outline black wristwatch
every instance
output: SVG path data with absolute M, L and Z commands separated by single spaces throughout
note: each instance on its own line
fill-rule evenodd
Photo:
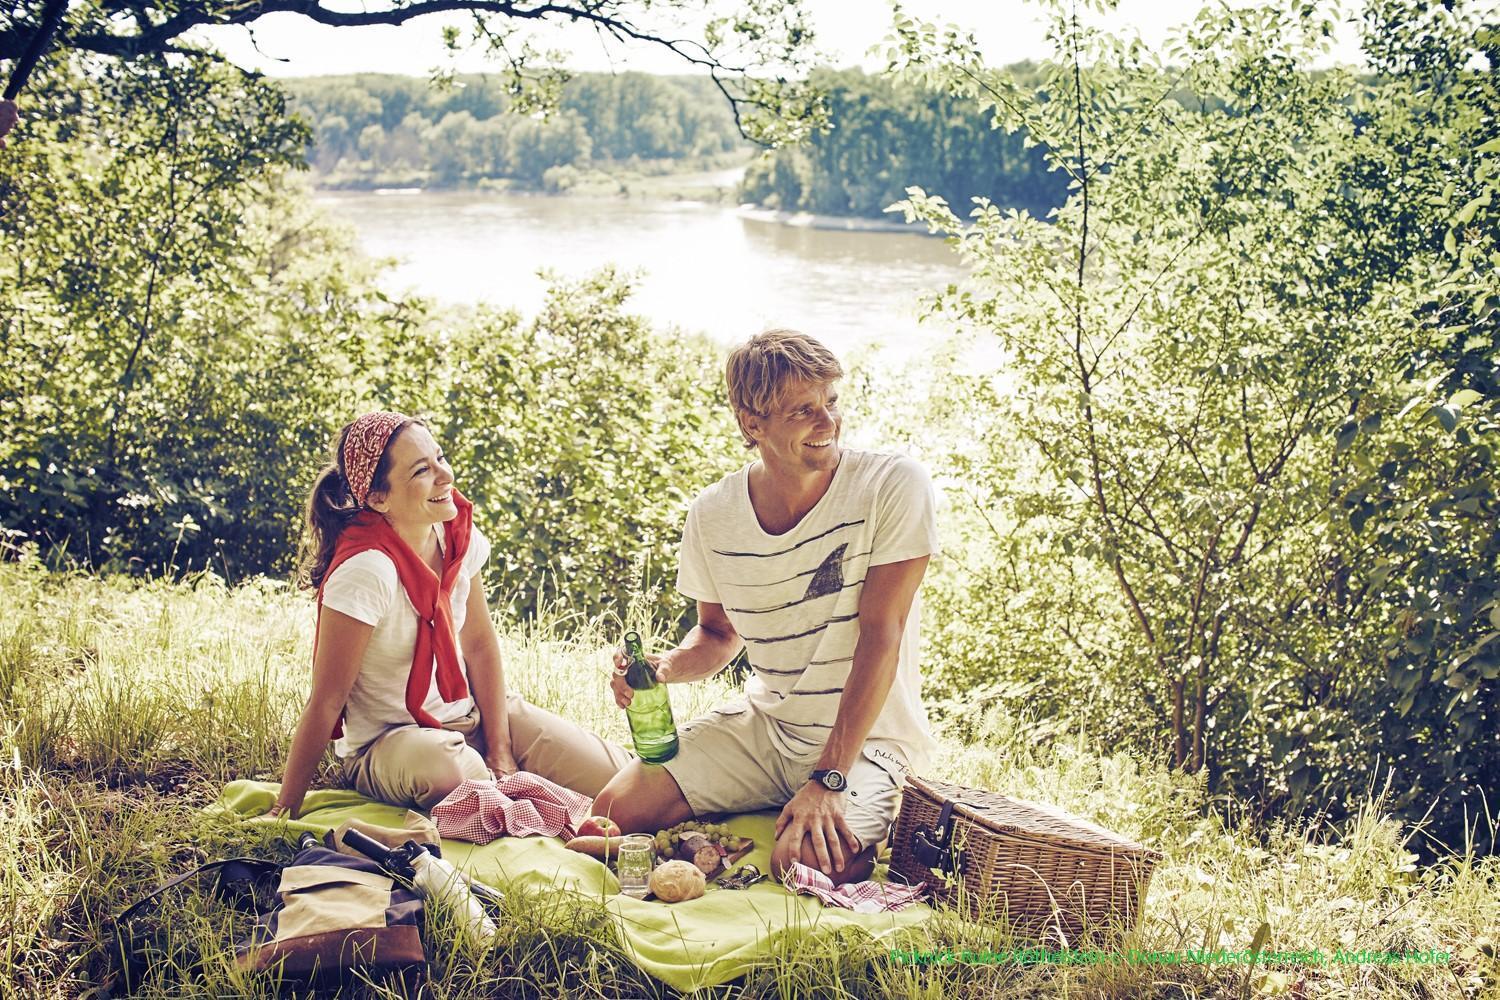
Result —
M 836 769 L 820 769 L 811 771 L 809 780 L 816 781 L 829 791 L 841 792 L 847 789 L 847 780 L 843 772 Z

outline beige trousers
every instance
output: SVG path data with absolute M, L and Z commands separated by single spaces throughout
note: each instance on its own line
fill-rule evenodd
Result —
M 362 795 L 401 806 L 430 809 L 464 780 L 491 777 L 482 755 L 486 745 L 478 709 L 438 730 L 412 725 L 391 728 L 343 761 L 345 778 Z M 632 757 L 626 750 L 553 713 L 537 707 L 514 695 L 506 696 L 512 755 L 521 769 L 536 774 L 592 798 Z

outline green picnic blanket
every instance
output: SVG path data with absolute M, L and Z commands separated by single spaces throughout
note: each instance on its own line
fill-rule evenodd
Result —
M 923 903 L 892 913 L 867 914 L 826 906 L 814 897 L 794 894 L 768 880 L 743 891 L 711 889 L 700 899 L 670 905 L 621 896 L 615 875 L 601 862 L 564 848 L 557 837 L 504 837 L 482 846 L 450 839 L 442 842 L 443 857 L 481 881 L 545 890 L 563 888 L 600 900 L 616 920 L 621 947 L 641 969 L 681 992 L 727 983 L 763 963 L 787 940 L 855 928 L 880 939 L 923 924 L 934 912 Z M 291 832 L 311 831 L 320 835 L 352 817 L 387 827 L 401 827 L 407 810 L 371 800 L 349 790 L 317 790 L 305 796 L 301 819 L 285 823 Z M 270 782 L 231 781 L 212 810 L 247 819 L 263 816 L 273 803 L 280 786 Z M 730 817 L 726 822 L 737 835 L 753 838 L 756 846 L 742 861 L 769 872 L 775 813 L 751 813 Z

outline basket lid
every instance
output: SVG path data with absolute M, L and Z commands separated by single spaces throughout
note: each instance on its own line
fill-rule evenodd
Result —
M 1161 858 L 1159 853 L 1088 821 L 1052 806 L 1011 797 L 989 791 L 913 775 L 907 781 L 908 786 L 918 787 L 937 799 L 954 801 L 954 812 L 996 833 L 1034 840 L 1044 840 L 1052 844 L 1094 853 L 1102 851 L 1135 855 L 1153 863 Z

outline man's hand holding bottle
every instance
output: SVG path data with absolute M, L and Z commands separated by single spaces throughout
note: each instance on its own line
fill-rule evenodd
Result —
M 631 662 L 631 657 L 623 646 L 614 650 L 612 658 L 613 668 L 610 684 L 617 706 L 624 709 L 629 707 L 635 692 L 626 679 L 626 672 Z M 672 681 L 672 670 L 666 654 L 647 654 L 644 658 L 652 668 L 658 683 L 668 683 Z
M 616 653 L 611 685 L 617 704 L 626 711 L 633 745 L 642 762 L 662 764 L 674 757 L 678 749 L 678 735 L 665 683 L 671 679 L 672 672 L 666 659 L 670 654 L 647 656 L 639 633 L 632 630 L 625 633 L 623 649 Z

